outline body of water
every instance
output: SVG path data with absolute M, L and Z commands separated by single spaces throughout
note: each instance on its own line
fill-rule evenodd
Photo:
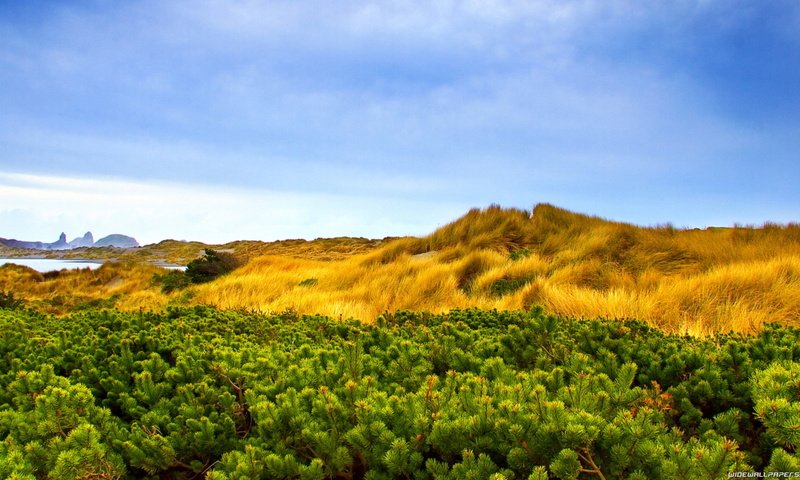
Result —
M 97 260 L 56 259 L 9 258 L 0 258 L 0 266 L 7 263 L 12 263 L 29 267 L 40 272 L 56 271 L 64 269 L 80 269 L 85 268 L 96 269 L 100 267 L 104 262 Z M 155 266 L 171 270 L 179 270 L 183 271 L 187 268 L 181 265 L 177 265 L 165 263 L 154 263 Z
M 66 269 L 79 269 L 86 268 L 95 269 L 101 266 L 102 262 L 83 260 L 57 259 L 41 259 L 19 258 L 0 258 L 0 265 L 11 263 L 29 267 L 40 272 L 43 272 Z

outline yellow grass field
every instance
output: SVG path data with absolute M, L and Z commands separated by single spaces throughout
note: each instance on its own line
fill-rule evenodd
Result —
M 0 288 L 54 312 L 103 300 L 123 310 L 158 309 L 170 304 L 206 304 L 228 309 L 244 309 L 269 312 L 286 310 L 373 321 L 381 312 L 408 309 L 441 312 L 456 308 L 525 309 L 539 304 L 549 312 L 575 318 L 638 318 L 669 332 L 699 335 L 722 331 L 757 332 L 766 321 L 800 325 L 800 226 L 794 224 L 684 230 L 666 226 L 644 228 L 574 213 L 542 203 L 531 212 L 494 206 L 472 212 L 423 238 L 410 237 L 358 245 L 350 250 L 333 241 L 338 253 L 327 255 L 319 242 L 309 255 L 302 255 L 302 243 L 267 255 L 243 255 L 251 259 L 242 267 L 214 281 L 165 295 L 153 277 L 160 269 L 139 265 L 107 265 L 95 272 L 64 272 L 53 280 L 18 268 L 0 268 Z

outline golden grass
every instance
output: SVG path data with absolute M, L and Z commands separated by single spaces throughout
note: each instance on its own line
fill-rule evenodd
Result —
M 7 264 L 0 267 L 0 291 L 10 291 L 27 302 L 30 306 L 47 313 L 60 314 L 84 308 L 117 306 L 118 301 L 123 300 L 123 304 L 129 304 L 131 297 L 153 297 L 154 292 L 149 291 L 154 274 L 164 270 L 147 264 L 121 263 L 107 263 L 97 269 L 65 270 L 43 274 L 27 267 Z M 131 309 L 137 309 L 141 306 L 148 308 L 164 305 L 164 301 L 156 301 L 152 299 L 147 305 L 140 303 L 129 305 Z
M 531 219 L 528 212 L 491 207 L 473 211 L 425 238 L 400 238 L 368 253 L 335 262 L 309 263 L 284 258 L 280 267 L 275 259 L 253 264 L 222 279 L 196 289 L 195 302 L 228 307 L 248 307 L 270 312 L 292 307 L 300 312 L 359 318 L 368 321 L 385 310 L 410 309 L 437 311 L 468 307 L 518 309 L 541 305 L 550 312 L 571 317 L 639 318 L 667 331 L 700 335 L 718 331 L 756 332 L 766 321 L 800 324 L 800 230 L 797 225 L 697 230 L 678 230 L 668 226 L 643 228 L 572 213 L 547 205 L 537 206 Z M 313 286 L 297 286 L 305 277 L 318 279 Z M 522 252 L 515 261 L 509 257 L 513 251 Z
M 89 285 L 91 275 L 122 278 L 118 309 L 160 308 L 169 303 L 208 304 L 224 308 L 243 308 L 266 312 L 287 310 L 371 321 L 381 312 L 408 309 L 442 312 L 455 308 L 524 309 L 540 304 L 549 312 L 573 318 L 638 318 L 669 332 L 703 335 L 721 331 L 757 332 L 766 321 L 800 325 L 800 229 L 797 225 L 680 230 L 667 226 L 644 228 L 569 212 L 549 205 L 538 205 L 533 213 L 494 206 L 481 210 L 477 209 L 426 237 L 376 241 L 345 239 L 276 242 L 268 248 L 248 241 L 229 245 L 239 254 L 253 257 L 245 266 L 215 281 L 168 295 L 161 294 L 139 267 L 109 267 L 109 273 L 80 273 L 63 277 L 81 288 L 30 280 L 18 289 L 14 270 L 0 272 L 0 290 L 11 285 L 24 296 L 46 301 L 48 295 L 66 295 L 61 291 L 94 291 L 103 299 L 114 294 L 107 281 Z

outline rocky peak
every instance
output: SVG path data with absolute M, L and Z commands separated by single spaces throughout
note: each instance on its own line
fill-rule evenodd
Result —
M 66 239 L 66 235 L 63 231 L 59 237 L 59 239 L 55 242 L 45 246 L 45 249 L 56 250 L 69 249 L 70 247 Z
M 89 231 L 84 234 L 83 237 L 79 237 L 69 242 L 69 247 L 71 248 L 90 247 L 94 245 L 94 239 L 92 233 Z

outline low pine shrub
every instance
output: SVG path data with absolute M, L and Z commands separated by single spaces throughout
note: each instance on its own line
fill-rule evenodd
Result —
M 353 478 L 488 479 L 726 479 L 730 472 L 797 471 L 798 367 L 800 363 L 800 329 L 772 325 L 753 338 L 733 334 L 704 339 L 667 335 L 636 321 L 576 321 L 545 315 L 539 307 L 527 312 L 456 310 L 446 314 L 386 311 L 374 325 L 287 312 L 275 315 L 201 307 L 172 307 L 163 314 L 88 310 L 63 319 L 21 310 L 0 309 L 0 478 L 79 478 L 338 479 Z

